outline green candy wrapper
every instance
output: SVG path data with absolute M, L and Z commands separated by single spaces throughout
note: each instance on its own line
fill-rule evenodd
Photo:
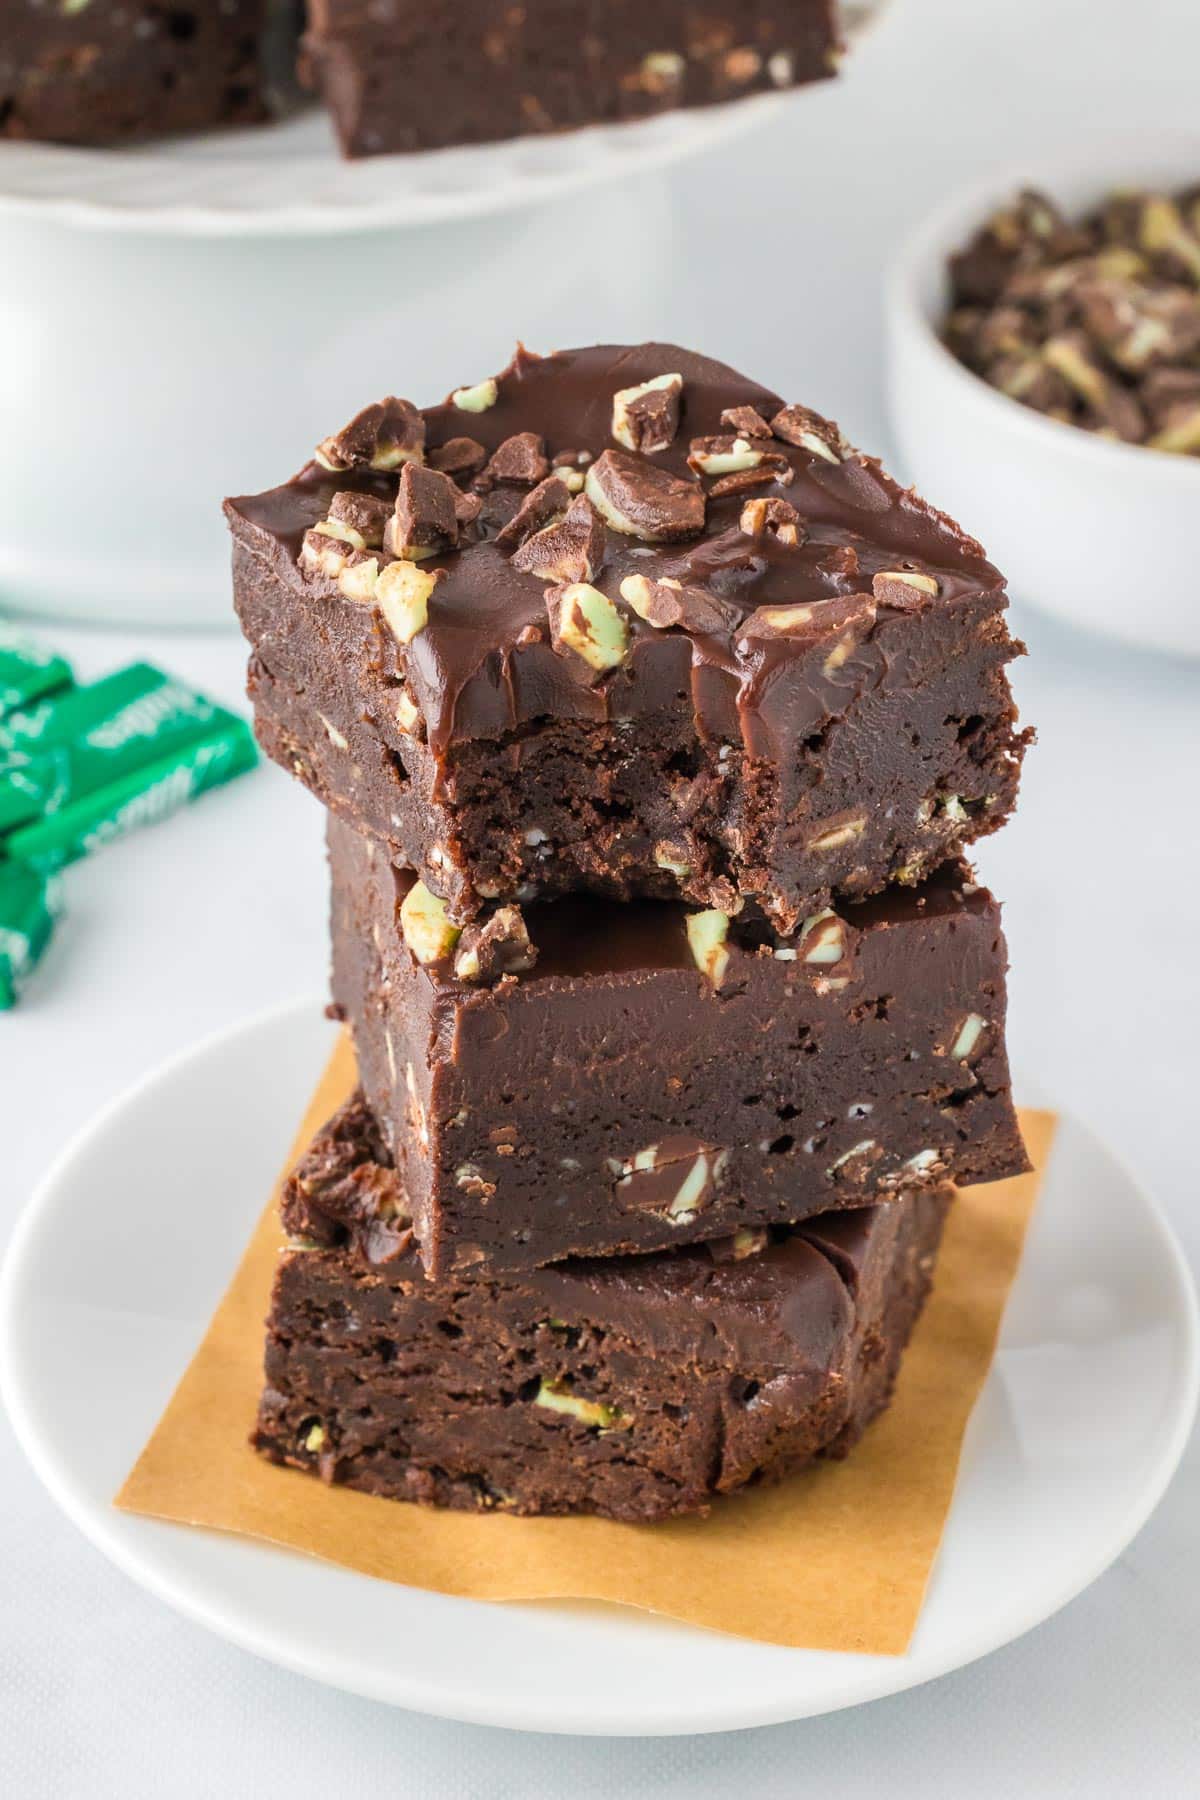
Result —
M 165 818 L 199 794 L 226 781 L 254 765 L 258 757 L 247 722 L 220 708 L 212 707 L 210 720 L 184 741 L 125 774 L 59 806 L 57 810 L 10 832 L 2 841 L 3 854 L 43 872 L 53 871 L 136 828 Z
M 42 697 L 67 687 L 72 679 L 71 668 L 63 658 L 45 650 L 23 632 L 0 620 L 0 719 L 15 709 L 29 706 Z
M 56 815 L 143 768 L 189 746 L 208 741 L 215 727 L 228 726 L 232 717 L 190 689 L 146 664 L 137 664 L 0 722 L 0 838 L 37 819 Z
M 21 988 L 39 960 L 48 943 L 61 908 L 59 885 L 55 879 L 46 880 L 35 871 L 22 865 L 0 862 L 0 1011 L 15 1006 Z
M 92 683 L 67 689 L 0 718 L 0 770 L 18 764 L 30 758 L 83 741 L 93 732 L 108 730 L 110 739 L 114 730 L 124 738 L 139 730 L 143 736 L 153 720 L 139 714 L 137 703 L 165 688 L 178 689 L 180 684 L 148 664 L 136 663 Z M 189 699 L 194 698 L 187 689 L 181 690 Z

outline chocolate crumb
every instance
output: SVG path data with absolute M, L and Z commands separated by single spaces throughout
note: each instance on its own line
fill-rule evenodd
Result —
M 584 495 L 579 494 L 571 503 L 564 516 L 526 539 L 511 557 L 514 567 L 554 583 L 593 582 L 600 573 L 605 560 L 606 534 L 604 524 Z
M 480 479 L 488 484 L 507 483 L 534 485 L 542 481 L 550 472 L 550 465 L 545 453 L 545 445 L 542 437 L 532 432 L 522 432 L 509 437 L 500 444 L 486 466 Z
M 772 435 L 771 426 L 756 409 L 747 406 L 739 406 L 724 409 L 720 416 L 720 423 L 730 432 L 741 437 L 770 439 Z
M 606 450 L 587 472 L 586 493 L 607 523 L 619 532 L 653 543 L 675 541 L 698 535 L 705 526 L 705 498 L 699 484 L 673 475 L 643 457 L 622 451 Z
M 429 452 L 427 460 L 430 467 L 450 475 L 471 475 L 487 462 L 487 452 L 484 446 L 470 437 L 461 436 L 452 438 Z
M 501 549 L 509 550 L 522 544 L 525 540 L 565 514 L 572 498 L 567 486 L 559 477 L 552 475 L 541 481 L 522 501 L 516 512 L 498 534 L 495 541 Z
M 463 931 L 454 960 L 454 970 L 458 979 L 474 983 L 491 983 L 504 976 L 513 976 L 530 971 L 536 963 L 537 950 L 530 940 L 521 909 L 517 906 L 499 907 L 486 921 L 467 926 Z
M 407 462 L 402 468 L 393 512 L 385 537 L 385 545 L 395 556 L 411 556 L 414 551 L 434 551 L 457 544 L 459 531 L 458 504 L 461 497 L 454 483 L 443 473 Z
M 329 471 L 342 472 L 358 466 L 382 470 L 394 469 L 406 461 L 422 461 L 425 436 L 425 422 L 420 412 L 408 400 L 388 397 L 363 409 L 344 427 L 317 447 L 316 460 Z

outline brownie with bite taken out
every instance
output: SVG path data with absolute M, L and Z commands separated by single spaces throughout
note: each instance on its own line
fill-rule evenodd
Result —
M 249 685 L 262 746 L 345 821 L 374 835 L 465 923 L 489 907 L 588 891 L 617 899 L 674 897 L 731 913 L 750 903 L 786 934 L 824 907 L 918 879 L 1008 818 L 1029 733 L 1019 730 L 1005 665 L 1022 650 L 1006 631 L 1004 580 L 972 538 L 846 443 L 834 424 L 715 363 L 671 345 L 519 354 L 504 374 L 463 388 L 425 413 L 396 398 L 366 408 L 283 487 L 226 503 L 234 540 L 234 599 L 252 650 Z

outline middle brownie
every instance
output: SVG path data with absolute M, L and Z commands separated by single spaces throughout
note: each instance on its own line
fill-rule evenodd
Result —
M 352 1028 L 363 1087 L 407 1192 L 423 1263 L 434 1278 L 469 1269 L 522 1269 L 580 1255 L 643 1252 L 788 1222 L 952 1179 L 962 1184 L 1011 1176 L 1027 1166 L 1012 1103 L 1004 1041 L 1006 955 L 996 901 L 956 865 L 921 884 L 813 918 L 788 942 L 751 923 L 662 901 L 615 905 L 582 896 L 506 914 L 507 941 L 459 935 L 435 915 L 434 943 L 420 930 L 419 902 L 429 896 L 370 838 L 330 818 L 334 1000 Z

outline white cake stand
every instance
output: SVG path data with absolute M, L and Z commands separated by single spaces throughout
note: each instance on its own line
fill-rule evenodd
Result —
M 39 144 L 0 145 L 0 216 L 36 217 L 96 229 L 230 237 L 322 235 L 442 224 L 560 200 L 573 191 L 635 172 L 642 174 L 753 130 L 787 103 L 787 96 L 768 94 L 709 108 L 670 113 L 642 121 L 488 145 L 347 161 L 340 159 L 327 115 L 315 107 L 272 126 L 173 139 L 125 150 L 89 150 Z
M 640 121 L 473 147 L 345 161 L 339 157 L 327 115 L 315 106 L 279 125 L 172 139 L 124 150 L 92 150 L 37 144 L 0 145 L 0 217 L 34 218 L 102 230 L 251 237 L 337 234 L 440 224 L 561 200 L 571 192 L 606 181 L 647 173 L 755 130 L 805 92 L 804 88 L 697 109 L 675 111 Z M 851 0 L 842 6 L 843 34 L 853 44 L 878 17 L 887 0 Z

